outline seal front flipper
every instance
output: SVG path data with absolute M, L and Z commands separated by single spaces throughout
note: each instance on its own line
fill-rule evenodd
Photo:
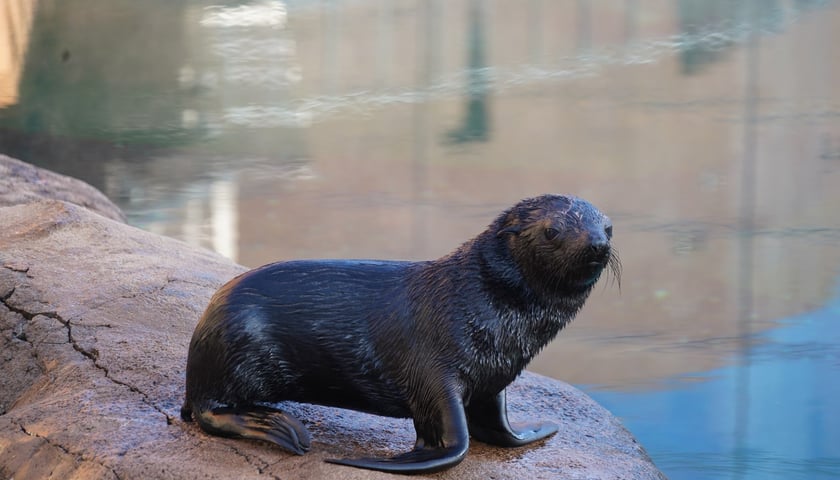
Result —
M 558 427 L 551 423 L 528 424 L 519 429 L 514 429 L 509 423 L 506 410 L 506 394 L 504 389 L 495 396 L 488 399 L 473 398 L 466 410 L 470 434 L 477 440 L 494 445 L 505 447 L 519 447 L 543 439 L 557 432 Z
M 461 462 L 466 455 L 469 443 L 469 435 L 463 403 L 453 392 L 445 396 L 442 395 L 429 395 L 435 405 L 426 405 L 414 409 L 415 415 L 414 422 L 417 433 L 417 440 L 412 451 L 389 458 L 327 459 L 326 462 L 387 472 L 411 474 L 432 473 L 454 466 Z M 420 416 L 419 412 L 429 412 L 427 417 Z
M 309 435 L 305 428 L 297 419 L 281 410 L 261 405 L 251 405 L 243 408 L 223 407 L 195 410 L 195 417 L 202 429 L 209 433 L 221 436 L 253 439 L 266 441 L 274 443 L 291 452 L 301 455 L 309 450 L 311 443 Z
M 437 472 L 455 465 L 462 461 L 466 453 L 466 449 L 458 446 L 443 448 L 426 448 L 416 449 L 409 452 L 392 457 L 379 459 L 375 458 L 341 459 L 326 459 L 327 462 L 337 464 L 393 473 L 420 474 Z

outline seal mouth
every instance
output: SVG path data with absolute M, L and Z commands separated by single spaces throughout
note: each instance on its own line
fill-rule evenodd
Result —
M 585 259 L 580 268 L 580 273 L 579 280 L 577 284 L 582 287 L 589 287 L 598 281 L 606 269 L 611 270 L 620 283 L 620 263 L 617 256 L 617 252 L 611 248 L 607 248 L 590 255 L 588 259 Z
M 592 260 L 583 264 L 580 268 L 580 272 L 578 278 L 578 285 L 583 286 L 589 286 L 597 282 L 608 263 L 606 259 L 601 259 L 597 260 Z
M 599 271 L 607 267 L 609 263 L 611 256 L 611 251 L 608 249 L 589 255 L 588 262 L 585 263 L 585 267 L 590 269 Z

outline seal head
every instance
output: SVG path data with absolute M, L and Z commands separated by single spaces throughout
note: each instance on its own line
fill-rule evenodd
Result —
M 571 292 L 588 290 L 597 280 L 613 256 L 610 242 L 613 230 L 611 220 L 588 202 L 576 197 L 547 195 L 522 201 L 515 207 L 499 217 L 499 234 L 506 237 L 510 255 L 529 286 L 547 299 L 562 297 Z

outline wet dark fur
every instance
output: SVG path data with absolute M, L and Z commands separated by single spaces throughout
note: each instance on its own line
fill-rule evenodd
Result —
M 284 399 L 347 408 L 388 416 L 413 418 L 418 436 L 414 451 L 388 459 L 334 460 L 347 465 L 407 473 L 431 472 L 457 464 L 466 455 L 469 433 L 476 439 L 503 446 L 520 446 L 555 433 L 555 425 L 538 424 L 516 432 L 507 422 L 504 391 L 528 363 L 577 314 L 605 266 L 610 265 L 618 277 L 618 263 L 610 244 L 612 229 L 609 219 L 586 201 L 573 197 L 548 195 L 522 201 L 501 215 L 483 232 L 440 260 L 420 262 L 349 260 L 311 260 L 274 263 L 248 272 L 227 283 L 214 295 L 191 340 L 187 368 L 186 397 L 181 416 L 187 421 L 194 415 L 203 429 L 214 434 L 269 440 L 299 454 L 309 449 L 309 434 L 296 419 L 270 405 Z

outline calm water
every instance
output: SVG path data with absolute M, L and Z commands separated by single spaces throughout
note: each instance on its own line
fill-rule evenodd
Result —
M 434 258 L 479 232 L 501 210 L 521 198 L 547 192 L 575 193 L 592 201 L 612 217 L 624 267 L 623 284 L 600 286 L 574 323 L 533 362 L 532 369 L 582 386 L 626 423 L 670 478 L 840 478 L 840 212 L 840 54 L 840 2 L 805 0 L 355 0 L 221 2 L 199 1 L 0 0 L 0 152 L 89 181 L 120 205 L 134 225 L 213 249 L 250 267 L 280 259 L 316 257 Z
M 692 479 L 722 478 L 741 479 L 840 479 L 840 406 L 840 383 L 836 380 L 840 365 L 840 284 L 839 280 L 833 299 L 820 308 L 784 319 L 779 328 L 757 336 L 758 344 L 732 359 L 731 365 L 710 371 L 686 374 L 663 382 L 660 389 L 630 393 L 618 391 L 589 391 L 602 405 L 622 416 L 626 424 L 646 446 L 661 469 L 673 478 Z

